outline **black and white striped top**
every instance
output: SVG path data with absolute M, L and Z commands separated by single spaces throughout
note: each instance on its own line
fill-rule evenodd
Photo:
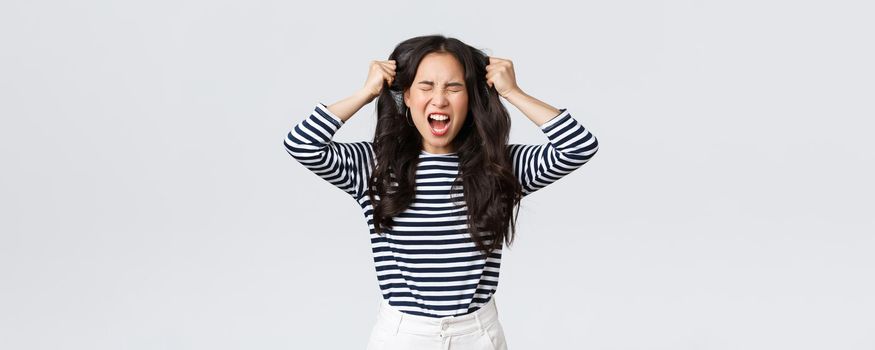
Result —
M 344 121 L 330 112 L 324 104 L 318 103 L 311 115 L 295 125 L 284 140 L 286 151 L 309 170 L 353 197 L 361 207 L 370 229 L 370 238 L 378 284 L 384 298 L 401 312 L 431 317 L 457 316 L 475 311 L 488 301 L 497 289 L 502 251 L 500 247 L 486 257 L 476 248 L 467 231 L 467 213 L 462 189 L 451 185 L 458 171 L 458 157 L 456 153 L 436 154 L 421 151 L 417 169 L 415 199 L 408 209 L 394 218 L 395 225 L 382 236 L 375 233 L 372 221 L 373 209 L 367 191 L 367 180 L 372 171 L 373 143 L 369 141 L 342 143 L 331 140 Z M 561 113 L 539 127 L 550 141 L 540 145 L 510 144 L 506 147 L 511 155 L 513 170 L 522 186 L 524 197 L 556 181 L 589 161 L 598 149 L 597 139 L 564 109 L 560 109 Z

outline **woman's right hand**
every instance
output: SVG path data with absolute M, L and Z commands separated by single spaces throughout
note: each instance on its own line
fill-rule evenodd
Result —
M 363 88 L 372 100 L 378 96 L 379 96 L 383 88 L 383 82 L 386 81 L 390 86 L 395 78 L 396 60 L 387 60 L 383 61 L 373 60 L 370 65 L 369 71 L 364 88 Z

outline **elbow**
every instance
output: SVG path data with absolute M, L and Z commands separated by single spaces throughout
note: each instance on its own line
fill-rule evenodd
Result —
M 298 142 L 290 134 L 285 137 L 283 142 L 284 150 L 293 158 L 300 161 L 304 155 L 302 151 L 302 143 Z
M 590 156 L 592 156 L 598 152 L 599 147 L 599 143 L 597 138 L 593 135 L 592 138 L 592 142 L 590 146 L 589 145 L 590 151 L 589 149 Z

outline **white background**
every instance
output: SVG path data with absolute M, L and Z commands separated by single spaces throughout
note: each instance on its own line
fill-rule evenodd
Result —
M 318 2 L 308 5 L 285 1 L 10 1 L 0 4 L 0 160 L 0 349 L 363 349 L 376 316 L 379 295 L 364 218 L 356 202 L 288 157 L 281 143 L 290 127 L 308 116 L 317 102 L 331 104 L 363 86 L 370 60 L 387 58 L 396 44 L 412 36 L 444 33 L 514 63 L 518 84 L 528 94 L 568 111 L 600 139 L 600 151 L 588 164 L 522 202 L 516 244 L 506 250 L 496 299 L 511 349 L 872 349 L 875 345 L 875 259 L 873 101 L 875 90 L 873 7 L 863 1 L 642 1 L 525 3 L 465 1 L 415 2 Z M 335 141 L 372 140 L 376 106 L 369 104 L 342 127 Z M 514 121 L 511 142 L 536 144 L 547 140 L 532 122 L 505 101 Z

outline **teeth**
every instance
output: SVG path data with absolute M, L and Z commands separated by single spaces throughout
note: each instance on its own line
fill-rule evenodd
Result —
M 431 114 L 430 113 L 429 118 L 437 120 L 445 120 L 449 119 L 449 117 L 445 115 L 439 114 Z

